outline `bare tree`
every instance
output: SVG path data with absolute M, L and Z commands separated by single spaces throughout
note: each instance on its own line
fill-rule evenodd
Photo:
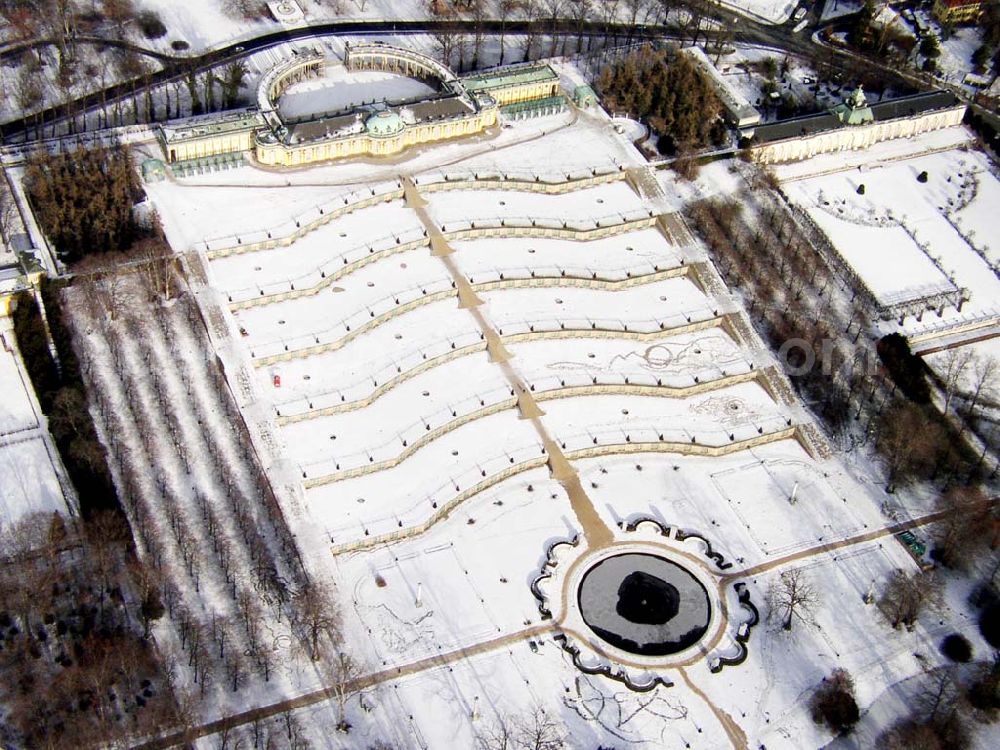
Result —
M 29 117 L 35 109 L 41 105 L 44 100 L 44 80 L 41 67 L 36 58 L 29 56 L 21 64 L 14 82 L 14 100 L 18 109 L 21 113 L 25 129 L 27 131 Z
M 516 736 L 517 746 L 526 750 L 559 750 L 565 746 L 565 735 L 562 725 L 554 719 L 540 706 L 535 706 L 528 714 L 518 718 L 516 722 Z
M 543 0 L 545 10 L 547 14 L 550 24 L 550 30 L 551 40 L 550 38 L 549 57 L 555 56 L 558 37 L 556 32 L 559 18 L 562 13 L 564 0 Z
M 119 253 L 108 252 L 88 255 L 76 263 L 74 270 L 78 274 L 90 276 L 94 285 L 93 289 L 112 321 L 117 319 L 124 313 L 132 299 L 133 286 L 129 282 L 130 271 L 126 268 L 117 268 L 125 258 Z
M 909 575 L 899 568 L 891 573 L 886 583 L 879 601 L 879 607 L 894 629 L 898 629 L 902 625 L 910 629 L 924 609 L 939 606 L 941 599 L 940 581 L 930 572 L 921 572 Z
M 818 603 L 818 595 L 802 569 L 792 569 L 782 572 L 777 580 L 772 583 L 768 591 L 768 619 L 774 621 L 780 617 L 781 629 L 791 630 L 793 621 L 798 620 L 804 624 L 812 624 L 812 610 Z
M 481 750 L 515 750 L 515 738 L 514 729 L 506 718 L 502 714 L 476 734 L 477 744 Z
M 236 648 L 230 648 L 226 655 L 224 662 L 227 678 L 231 686 L 231 690 L 235 692 L 244 684 L 248 676 L 248 672 L 245 658 L 240 650 Z
M 893 492 L 898 484 L 906 484 L 915 480 L 923 469 L 933 462 L 933 457 L 941 437 L 939 426 L 928 421 L 927 415 L 920 406 L 907 400 L 895 401 L 878 420 L 878 435 L 876 446 L 887 468 L 886 491 Z
M 625 0 L 625 4 L 628 12 L 628 34 L 626 42 L 630 44 L 632 41 L 635 29 L 637 25 L 639 13 L 646 4 L 646 0 Z
M 987 545 L 995 547 L 1000 529 L 1000 511 L 981 488 L 970 486 L 954 486 L 939 496 L 936 504 L 937 510 L 946 514 L 934 531 L 935 557 L 949 567 L 964 568 L 977 549 Z
M 944 411 L 947 412 L 965 373 L 968 371 L 973 362 L 973 352 L 965 347 L 949 349 L 944 356 L 944 365 L 941 376 L 943 382 L 945 398 Z
M 937 722 L 942 720 L 947 721 L 957 710 L 961 700 L 961 689 L 957 683 L 952 669 L 944 668 L 932 674 L 921 692 L 916 696 L 915 707 L 919 714 L 924 720 Z
M 477 745 L 482 750 L 559 750 L 565 747 L 566 738 L 563 726 L 549 715 L 542 706 L 536 705 L 527 712 L 509 717 L 500 715 L 491 723 L 482 729 L 476 736 Z
M 475 70 L 479 68 L 481 63 L 480 58 L 484 36 L 483 23 L 488 12 L 486 0 L 470 0 L 469 6 L 474 22 L 474 26 L 471 47 L 472 56 L 470 65 L 471 69 Z
M 584 41 L 584 27 L 593 10 L 590 0 L 576 0 L 570 4 L 570 14 L 575 26 L 577 39 L 575 52 L 578 54 L 583 51 Z
M 539 18 L 540 12 L 538 0 L 524 0 L 520 4 L 521 17 L 528 25 L 524 33 L 524 39 L 523 62 L 527 62 L 533 58 L 534 46 L 538 36 L 534 23 Z
M 500 51 L 499 64 L 503 65 L 505 58 L 505 46 L 506 26 L 518 6 L 517 0 L 499 0 L 498 6 L 498 11 L 500 23 L 499 38 Z
M 294 598 L 294 603 L 297 617 L 309 646 L 310 657 L 314 662 L 321 658 L 319 640 L 324 633 L 330 637 L 331 641 L 335 640 L 339 624 L 339 617 L 332 594 L 328 587 L 311 580 L 297 592 Z
M 357 681 L 361 674 L 361 666 L 348 654 L 340 651 L 333 663 L 333 683 L 338 705 L 338 722 L 337 727 L 339 731 L 348 732 L 351 726 L 346 718 L 346 702 L 357 689 Z
M 169 246 L 156 231 L 153 236 L 141 239 L 133 246 L 132 255 L 143 262 L 139 267 L 142 273 L 143 280 L 151 298 L 167 301 L 171 299 L 174 286 L 174 278 L 175 258 Z
M 994 390 L 1000 370 L 1000 362 L 994 357 L 987 356 L 977 358 L 973 366 L 973 379 L 972 388 L 966 413 L 971 416 L 985 392 L 987 396 Z
M 444 65 L 451 67 L 451 61 L 457 42 L 457 36 L 455 32 L 442 29 L 432 34 L 433 43 L 438 57 Z
M 311 745 L 305 736 L 304 729 L 300 721 L 291 709 L 284 711 L 281 715 L 281 721 L 284 726 L 287 743 L 289 750 L 307 750 Z

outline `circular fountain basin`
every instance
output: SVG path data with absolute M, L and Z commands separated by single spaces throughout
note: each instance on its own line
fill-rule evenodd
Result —
M 627 652 L 647 656 L 661 656 L 678 653 L 690 647 L 705 635 L 711 619 L 711 607 L 707 590 L 700 580 L 680 564 L 656 555 L 645 553 L 625 553 L 601 559 L 583 574 L 578 593 L 578 602 L 583 619 L 595 634 L 613 646 Z

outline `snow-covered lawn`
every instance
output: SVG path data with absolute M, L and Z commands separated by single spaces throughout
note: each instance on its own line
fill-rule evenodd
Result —
M 167 28 L 167 35 L 151 42 L 154 47 L 170 52 L 170 43 L 176 40 L 186 41 L 194 53 L 283 28 L 266 9 L 261 17 L 249 20 L 234 12 L 227 12 L 225 0 L 136 0 L 135 5 L 138 10 L 150 10 L 157 13 Z M 424 6 L 417 0 L 345 0 L 336 4 L 319 0 L 297 0 L 305 16 L 304 23 L 314 23 L 345 18 L 396 19 L 400 20 L 424 18 L 428 15 Z M 135 36 L 150 44 L 137 30 Z
M 680 265 L 680 256 L 677 249 L 667 243 L 661 233 L 653 228 L 586 242 L 558 239 L 488 238 L 453 242 L 456 263 L 467 276 L 483 280 L 497 278 L 499 273 L 526 277 L 533 269 L 538 276 L 556 276 L 563 270 L 569 275 L 590 275 L 595 271 L 603 278 L 624 278 L 628 271 L 635 275 Z
M 53 466 L 53 459 L 45 442 L 40 435 L 20 439 L 0 438 L 0 518 L 6 526 L 29 514 L 37 512 L 56 512 L 64 514 L 68 511 L 60 483 Z
M 0 527 L 7 527 L 31 513 L 46 512 L 73 513 L 72 502 L 64 494 L 60 478 L 64 473 L 60 459 L 49 435 L 20 353 L 16 348 L 16 341 L 10 318 L 0 318 L 0 409 Z
M 30 429 L 38 425 L 38 419 L 30 393 L 31 385 L 25 378 L 25 374 L 18 361 L 19 355 L 7 347 L 7 340 L 14 341 L 14 331 L 9 329 L 0 333 L 0 392 L 4 393 L 0 409 L 0 435 L 4 435 Z
M 789 193 L 802 204 L 811 199 L 814 207 L 809 213 L 821 228 L 832 238 L 842 257 L 864 280 L 880 303 L 888 305 L 952 290 L 956 288 L 921 248 L 910 232 L 889 218 L 884 225 L 861 223 L 874 218 L 875 202 L 871 200 L 861 207 L 849 204 L 848 192 L 856 190 L 852 179 L 844 186 L 839 175 L 795 183 Z
M 493 219 L 554 219 L 572 223 L 605 219 L 605 223 L 620 221 L 622 217 L 645 216 L 646 212 L 634 191 L 623 182 L 615 182 L 568 194 L 549 195 L 508 191 L 445 191 L 432 194 L 428 210 L 438 223 L 446 227 Z
M 722 5 L 738 12 L 743 12 L 764 21 L 776 24 L 782 23 L 790 17 L 798 5 L 797 0 L 722 0 Z
M 292 119 L 338 112 L 365 104 L 384 101 L 397 102 L 434 95 L 434 88 L 414 78 L 378 71 L 348 71 L 344 64 L 327 64 L 322 77 L 299 82 L 286 89 L 280 99 L 279 108 L 283 117 Z
M 940 71 L 939 76 L 949 83 L 960 84 L 968 73 L 973 72 L 972 56 L 976 49 L 983 44 L 982 31 L 974 26 L 956 27 L 949 38 L 941 42 L 941 54 L 937 61 Z

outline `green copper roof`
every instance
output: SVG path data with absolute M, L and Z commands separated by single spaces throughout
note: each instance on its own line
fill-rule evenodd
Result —
M 462 79 L 462 83 L 469 92 L 487 91 L 508 86 L 553 80 L 558 78 L 555 72 L 547 65 L 543 65 L 508 69 L 509 70 L 500 69 L 491 73 L 471 76 Z
M 843 103 L 838 105 L 831 110 L 841 122 L 847 125 L 859 125 L 874 121 L 874 116 L 864 94 L 862 87 L 859 85 L 857 89 L 851 93 Z
M 366 120 L 365 125 L 368 134 L 374 137 L 389 137 L 397 134 L 405 128 L 405 124 L 400 115 L 390 110 L 386 110 L 377 113 Z

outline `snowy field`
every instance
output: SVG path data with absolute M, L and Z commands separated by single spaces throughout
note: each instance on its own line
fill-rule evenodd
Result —
M 170 51 L 170 43 L 177 40 L 187 41 L 192 52 L 199 52 L 243 39 L 278 30 L 282 27 L 267 10 L 257 19 L 243 19 L 239 13 L 227 12 L 225 0 L 200 0 L 196 3 L 189 0 L 136 0 L 135 4 L 138 10 L 151 10 L 157 13 L 167 28 L 167 35 L 151 42 L 165 51 Z M 296 0 L 304 14 L 304 24 L 348 18 L 403 20 L 425 18 L 427 13 L 423 5 L 416 0 L 348 0 L 336 3 L 324 2 L 320 0 Z
M 5 435 L 32 429 L 38 426 L 38 417 L 35 410 L 35 403 L 31 395 L 31 385 L 19 362 L 19 354 L 8 348 L 8 341 L 14 341 L 13 330 L 4 330 L 1 334 L 3 347 L 0 350 L 0 387 L 4 396 L 0 408 L 0 434 Z
M 792 202 L 802 207 L 827 235 L 845 261 L 857 272 L 882 305 L 900 303 L 955 289 L 965 290 L 968 300 L 960 310 L 949 304 L 941 313 L 885 323 L 886 331 L 895 330 L 910 334 L 931 332 L 958 323 L 1000 315 L 1000 283 L 994 270 L 997 255 L 995 206 L 1000 190 L 1000 181 L 984 153 L 962 147 L 944 147 L 934 153 L 895 155 L 891 144 L 878 145 L 856 155 L 846 169 L 799 178 L 798 165 L 776 168 L 783 181 L 783 190 Z M 934 144 L 943 137 L 928 133 L 927 144 Z M 926 172 L 926 183 L 917 178 Z
M 172 242 L 200 254 L 207 285 L 194 287 L 212 325 L 212 337 L 278 492 L 307 570 L 334 583 L 344 618 L 344 645 L 377 684 L 347 698 L 350 735 L 329 731 L 340 713 L 335 702 L 312 699 L 295 713 L 315 748 L 353 748 L 382 739 L 402 748 L 472 747 L 493 721 L 541 706 L 572 734 L 572 746 L 717 747 L 735 743 L 733 724 L 750 747 L 816 748 L 830 739 L 813 726 L 801 695 L 838 664 L 858 671 L 861 703 L 873 702 L 886 686 L 920 671 L 912 652 L 931 649 L 937 633 L 929 623 L 899 640 L 862 601 L 868 587 L 911 559 L 890 537 L 852 541 L 884 527 L 883 497 L 877 481 L 849 473 L 837 459 L 818 459 L 790 431 L 808 417 L 798 405 L 774 394 L 769 357 L 725 322 L 733 300 L 705 290 L 703 255 L 650 226 L 585 241 L 529 235 L 461 238 L 448 243 L 451 254 L 433 254 L 426 243 L 395 252 L 396 241 L 495 219 L 559 220 L 584 226 L 681 207 L 691 191 L 650 177 L 666 194 L 644 199 L 623 180 L 551 196 L 504 189 L 423 191 L 426 210 L 395 200 L 351 212 L 278 249 L 210 258 L 202 242 L 227 235 L 251 237 L 351 191 L 410 175 L 420 187 L 444 170 L 554 175 L 640 163 L 632 145 L 602 118 L 582 115 L 574 121 L 528 121 L 469 151 L 450 144 L 389 163 L 329 165 L 291 175 L 298 184 L 250 188 L 191 182 L 148 186 Z M 738 569 L 763 566 L 746 581 L 761 607 L 776 565 L 801 565 L 824 580 L 821 627 L 793 641 L 759 626 L 750 638 L 748 662 L 712 675 L 704 659 L 664 673 L 673 686 L 639 697 L 611 679 L 581 673 L 554 640 L 529 587 L 550 545 L 600 524 L 618 542 L 628 521 L 645 516 L 703 535 Z M 550 451 L 563 451 L 585 497 L 573 496 L 545 467 Z M 289 672 L 262 700 L 298 693 L 323 677 Z M 948 200 L 944 165 L 931 165 L 933 200 Z M 782 677 L 774 664 L 791 649 L 795 662 Z M 879 675 L 864 674 L 878 658 L 890 665 Z M 726 634 L 716 654 L 735 645 Z
M 797 0 L 722 0 L 721 5 L 738 12 L 744 13 L 763 21 L 778 24 L 785 22 L 790 17 L 798 5 Z
M 410 77 L 377 71 L 348 71 L 344 64 L 327 64 L 322 77 L 296 83 L 284 91 L 278 104 L 282 117 L 291 119 L 343 111 L 364 104 L 383 101 L 394 102 L 423 98 L 434 94 L 434 89 L 418 80 Z
M 0 439 L 0 519 L 6 525 L 34 512 L 57 512 L 63 514 L 67 513 L 67 504 L 49 452 L 49 447 L 41 436 L 36 435 L 19 440 Z
M 8 318 L 1 318 L 0 323 L 0 392 L 4 393 L 0 405 L 0 526 L 6 526 L 34 512 L 58 512 L 64 514 L 73 512 L 64 496 L 60 479 L 61 463 L 42 420 L 39 406 L 19 353 L 14 347 L 15 337 Z

